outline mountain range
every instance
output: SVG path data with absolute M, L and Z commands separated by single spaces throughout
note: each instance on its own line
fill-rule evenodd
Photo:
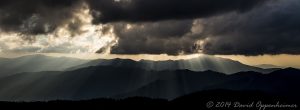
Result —
M 6 101 L 14 101 L 49 100 L 54 100 L 58 99 L 69 100 L 78 100 L 98 98 L 104 97 L 109 98 L 122 98 L 134 96 L 139 96 L 155 98 L 173 99 L 180 96 L 198 91 L 219 89 L 238 90 L 258 90 L 272 94 L 281 95 L 289 97 L 299 97 L 298 93 L 300 92 L 298 87 L 300 79 L 300 70 L 289 68 L 275 71 L 269 74 L 265 74 L 254 72 L 241 72 L 230 75 L 225 75 L 227 74 L 212 71 L 194 72 L 189 70 L 163 71 L 152 71 L 135 68 L 122 67 L 104 66 L 96 66 L 94 67 L 89 67 L 67 72 L 48 72 L 26 73 L 17 74 L 6 77 L 0 78 L 0 99 Z
M 188 94 L 199 91 L 220 89 L 231 90 L 257 90 L 272 94 L 290 97 L 298 97 L 300 91 L 298 87 L 300 79 L 300 70 L 292 68 L 280 69 L 263 69 L 246 65 L 232 60 L 208 56 L 204 56 L 193 59 L 173 61 L 150 61 L 144 60 L 140 61 L 136 61 L 125 59 L 116 59 L 106 60 L 102 59 L 90 61 L 63 57 L 58 58 L 39 55 L 28 56 L 12 59 L 1 59 L 0 64 L 5 65 L 0 67 L 1 75 L 3 70 L 9 74 L 0 76 L 0 100 L 5 101 L 27 101 L 38 100 L 40 101 L 61 99 L 66 100 L 78 100 L 100 98 L 123 98 L 137 96 L 168 99 L 173 99 Z M 8 70 L 15 71 L 10 73 Z M 44 65 L 44 62 L 50 61 Z
M 282 68 L 280 69 L 285 68 L 287 67 L 280 66 L 269 64 L 261 64 L 259 65 L 255 65 L 253 66 L 265 69 L 276 68 Z
M 89 61 L 80 59 L 65 57 L 53 57 L 42 55 L 27 55 L 29 56 L 24 56 L 16 58 L 0 58 L 0 77 L 10 75 L 17 73 L 28 72 L 32 72 L 51 71 L 63 71 L 68 68 L 82 64 L 86 63 Z
M 127 67 L 133 67 L 148 70 L 162 71 L 163 70 L 172 70 L 187 69 L 193 71 L 203 71 L 210 70 L 230 74 L 243 71 L 254 71 L 264 73 L 268 73 L 281 68 L 265 68 L 265 69 L 253 66 L 246 65 L 236 61 L 228 59 L 205 55 L 200 56 L 197 58 L 182 60 L 153 61 L 147 60 L 136 61 L 128 59 L 106 59 L 86 60 L 74 58 L 64 57 L 54 57 L 42 55 L 36 54 L 38 55 L 32 55 L 24 56 L 16 58 L 0 58 L 0 77 L 24 72 L 31 72 L 54 71 L 69 71 L 91 66 L 104 66 Z
M 125 67 L 130 67 L 139 68 L 147 70 L 161 71 L 166 70 L 178 70 L 187 69 L 193 71 L 203 71 L 210 70 L 223 73 L 230 74 L 243 71 L 254 71 L 264 73 L 269 73 L 276 70 L 281 69 L 279 68 L 268 68 L 264 69 L 257 67 L 247 65 L 240 63 L 240 62 L 228 59 L 205 55 L 198 56 L 200 57 L 190 59 L 180 60 L 174 60 L 158 61 L 154 61 L 146 60 L 136 61 L 128 59 L 103 59 L 93 60 L 87 63 L 72 67 L 66 70 L 75 70 L 81 68 L 92 66 L 104 66 Z

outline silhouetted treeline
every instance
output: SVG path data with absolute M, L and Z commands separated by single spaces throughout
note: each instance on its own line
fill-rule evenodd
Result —
M 114 99 L 104 98 L 87 100 L 73 101 L 64 101 L 60 100 L 43 102 L 0 102 L 0 107 L 28 107 L 41 108 L 39 107 L 46 108 L 72 108 L 76 109 L 80 108 L 84 109 L 89 108 L 95 108 L 99 109 L 104 108 L 108 108 L 125 107 L 145 109 L 152 108 L 159 108 L 163 107 L 172 108 L 176 107 L 183 108 L 188 108 L 192 107 L 200 110 L 207 109 L 216 110 L 231 109 L 229 110 L 236 109 L 241 110 L 258 109 L 255 104 L 252 108 L 235 108 L 234 105 L 235 103 L 248 104 L 260 102 L 263 104 L 275 104 L 280 101 L 280 104 L 299 105 L 300 100 L 296 98 L 290 98 L 279 96 L 275 96 L 271 94 L 267 94 L 259 91 L 243 91 L 221 90 L 212 90 L 208 91 L 197 92 L 177 98 L 173 100 L 157 99 L 148 98 L 144 97 L 132 97 L 124 99 Z M 281 110 L 285 110 L 285 109 L 289 110 L 300 109 L 298 108 L 280 108 Z M 214 105 L 211 107 L 206 104 L 213 101 Z M 267 110 L 273 109 L 277 110 L 279 108 L 268 108 Z M 231 104 L 231 106 L 223 107 L 227 104 Z M 218 103 L 221 107 L 217 107 Z M 224 103 L 223 105 L 220 103 Z

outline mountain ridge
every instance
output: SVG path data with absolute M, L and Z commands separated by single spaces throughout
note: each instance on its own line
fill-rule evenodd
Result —
M 36 55 L 20 56 L 22 57 L 12 58 L 0 58 L 0 77 L 1 77 L 18 73 L 27 72 L 33 72 L 52 71 L 63 71 L 68 68 L 89 62 L 87 60 L 83 60 L 74 58 L 64 57 L 54 57 L 37 54 Z
M 84 60 L 76 58 L 64 57 L 56 57 L 48 56 L 40 54 L 31 55 L 23 56 L 15 58 L 0 58 L 0 77 L 12 74 L 24 72 L 30 72 L 53 71 L 69 71 L 78 69 L 90 66 L 111 66 L 122 67 L 120 66 L 129 67 L 133 67 L 150 70 L 160 71 L 165 70 L 169 70 L 188 69 L 192 71 L 200 71 L 211 70 L 220 72 L 230 74 L 243 71 L 255 71 L 264 73 L 268 73 L 279 69 L 263 69 L 242 64 L 242 63 L 233 60 L 215 57 L 213 56 L 203 55 L 197 58 L 181 60 L 152 61 L 148 60 L 144 60 L 136 61 L 129 59 L 122 59 L 118 58 L 114 59 L 104 59 L 88 60 Z
M 247 65 L 240 63 L 240 62 L 229 59 L 222 58 L 211 56 L 206 55 L 202 55 L 202 56 L 196 58 L 181 60 L 176 60 L 156 61 L 144 60 L 136 61 L 129 59 L 119 59 L 121 58 L 113 59 L 101 59 L 93 60 L 87 63 L 73 67 L 66 69 L 69 70 L 74 70 L 85 67 L 92 66 L 106 66 L 110 65 L 119 67 L 122 66 L 127 66 L 125 67 L 131 66 L 144 69 L 151 70 L 159 71 L 164 70 L 173 70 L 184 69 L 188 69 L 192 71 L 200 71 L 211 70 L 228 74 L 230 74 L 243 71 L 255 71 L 263 73 L 268 73 L 280 69 L 278 68 L 264 69 Z
M 74 100 L 85 99 L 91 99 L 97 97 L 131 97 L 130 92 L 135 96 L 149 96 L 136 91 L 144 87 L 149 89 L 144 90 L 146 94 L 153 94 L 149 97 L 153 96 L 158 98 L 173 99 L 177 97 L 197 91 L 216 89 L 228 89 L 239 90 L 258 89 L 269 92 L 275 90 L 276 94 L 281 94 L 281 90 L 296 90 L 291 95 L 298 91 L 297 88 L 292 89 L 294 86 L 286 86 L 292 82 L 299 85 L 299 77 L 291 76 L 293 77 L 287 80 L 283 76 L 275 77 L 269 74 L 262 74 L 257 75 L 257 72 L 249 72 L 250 75 L 246 75 L 239 73 L 228 75 L 222 73 L 211 71 L 196 72 L 188 70 L 164 71 L 151 71 L 138 68 L 117 67 L 109 66 L 92 66 L 90 67 L 84 68 L 72 71 L 60 72 L 46 72 L 28 73 L 24 74 L 20 73 L 9 77 L 0 78 L 0 100 L 47 100 L 66 99 Z M 252 82 L 253 78 L 258 76 L 259 80 Z M 300 70 L 295 69 L 296 74 L 300 74 Z M 281 76 L 285 69 L 284 69 L 279 72 Z M 157 92 L 161 92 L 161 95 L 157 95 Z M 286 77 L 291 77 L 288 75 L 282 75 Z M 285 84 L 286 88 L 280 86 Z M 273 85 L 272 82 L 278 82 Z M 269 82 L 264 81 L 266 78 Z M 22 90 L 22 93 L 18 92 Z M 151 84 L 154 86 L 149 86 Z

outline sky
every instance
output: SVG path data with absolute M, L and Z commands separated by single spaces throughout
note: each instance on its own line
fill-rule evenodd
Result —
M 234 59 L 250 65 L 263 64 L 271 64 L 283 66 L 287 66 L 300 67 L 300 28 L 300 0 L 188 0 L 25 0 L 0 0 L 0 56 L 7 57 L 12 54 L 35 53 L 40 53 L 54 55 L 70 54 L 79 56 L 83 54 L 92 56 L 96 55 L 108 57 L 127 57 L 135 59 L 167 59 L 188 58 L 202 54 L 213 55 L 226 58 Z

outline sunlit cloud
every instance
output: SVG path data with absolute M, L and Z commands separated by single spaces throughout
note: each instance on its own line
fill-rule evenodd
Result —
M 105 33 L 101 32 L 104 25 L 101 24 L 97 25 L 92 24 L 92 17 L 89 13 L 89 10 L 86 5 L 83 5 L 81 9 L 74 15 L 75 17 L 68 23 L 56 29 L 54 32 L 46 34 L 30 35 L 26 35 L 21 33 L 13 32 L 5 32 L 0 30 L 0 52 L 24 52 L 47 53 L 94 53 L 102 48 L 108 48 L 116 44 L 117 40 L 115 36 L 112 31 L 111 31 Z M 80 23 L 77 28 L 73 33 L 70 25 L 71 25 L 79 21 Z M 34 25 L 34 23 L 29 23 L 30 25 Z

